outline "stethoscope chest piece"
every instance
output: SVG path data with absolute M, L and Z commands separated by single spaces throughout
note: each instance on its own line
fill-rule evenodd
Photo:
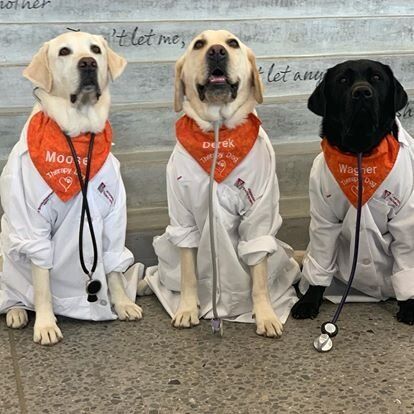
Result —
M 102 286 L 102 284 L 99 280 L 93 279 L 89 279 L 86 285 L 87 301 L 91 303 L 96 302 L 97 302 L 98 298 L 97 293 L 101 290 Z
M 321 332 L 324 334 L 326 334 L 331 338 L 335 337 L 338 333 L 338 327 L 335 323 L 329 322 L 325 322 L 321 327 Z
M 88 295 L 87 297 L 87 301 L 91 303 L 97 302 L 98 298 L 98 296 L 96 295 Z
M 223 336 L 224 331 L 223 330 L 223 324 L 221 319 L 219 318 L 213 318 L 212 320 L 211 318 L 211 323 L 212 333 L 214 334 L 219 333 L 221 337 L 222 336 Z
M 318 337 L 315 339 L 314 344 L 314 348 L 319 352 L 327 352 L 331 350 L 333 346 L 333 344 L 332 340 L 328 334 L 323 333 Z
M 86 293 L 89 295 L 96 295 L 101 289 L 102 288 L 102 284 L 99 280 L 95 279 L 89 279 L 86 285 Z

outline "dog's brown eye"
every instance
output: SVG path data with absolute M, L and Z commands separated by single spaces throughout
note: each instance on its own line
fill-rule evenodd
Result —
M 230 47 L 234 48 L 238 48 L 240 47 L 238 41 L 235 39 L 231 39 L 227 41 L 227 43 Z
M 99 46 L 95 45 L 92 45 L 91 47 L 91 51 L 96 54 L 101 54 L 101 50 Z
M 346 84 L 348 80 L 346 77 L 340 77 L 338 81 L 340 82 L 338 83 L 345 84 Z
M 199 49 L 203 48 L 205 44 L 205 41 L 203 40 L 197 40 L 194 44 L 194 49 L 198 50 Z
M 59 51 L 59 56 L 66 56 L 70 54 L 71 52 L 71 50 L 70 49 L 66 47 L 62 47 Z
M 372 76 L 372 80 L 375 81 L 377 81 L 381 80 L 381 76 L 377 74 L 375 74 Z

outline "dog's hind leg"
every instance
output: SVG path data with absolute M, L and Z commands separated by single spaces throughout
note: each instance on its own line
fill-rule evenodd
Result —
M 268 280 L 267 257 L 259 263 L 250 268 L 252 280 L 252 290 L 253 312 L 254 317 L 256 320 L 256 334 L 269 337 L 274 337 L 281 336 L 283 328 L 283 325 L 275 313 L 271 305 L 268 287 Z
M 189 328 L 199 324 L 198 309 L 198 297 L 196 271 L 196 260 L 195 258 L 197 249 L 192 248 L 180 248 L 181 280 L 181 288 L 180 303 L 178 309 L 171 322 L 174 327 L 181 328 Z
M 143 314 L 142 308 L 131 300 L 126 294 L 122 278 L 122 274 L 117 272 L 110 272 L 107 276 L 109 290 L 110 294 L 111 302 L 114 307 L 119 319 L 123 321 L 132 321 L 141 319 Z
M 50 276 L 49 271 L 32 264 L 32 272 L 34 292 L 34 305 L 36 314 L 33 341 L 42 345 L 51 345 L 55 344 L 61 340 L 63 336 L 56 322 L 56 318 L 53 311 L 52 297 L 50 289 Z
M 27 311 L 23 308 L 18 307 L 14 307 L 14 308 L 9 309 L 6 315 L 6 323 L 9 328 L 18 329 L 22 328 L 26 326 L 28 322 L 28 316 Z

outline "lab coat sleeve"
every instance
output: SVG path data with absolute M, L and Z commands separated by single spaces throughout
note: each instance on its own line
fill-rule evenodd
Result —
M 392 284 L 396 295 L 396 299 L 402 301 L 410 299 L 414 299 L 414 191 L 412 190 L 409 198 L 400 209 L 397 213 L 388 223 L 388 229 L 392 236 L 393 240 L 390 247 L 394 261 L 393 268 L 393 273 L 391 277 Z
M 166 235 L 169 241 L 175 246 L 185 248 L 197 248 L 200 242 L 200 238 L 201 236 L 194 217 L 190 210 L 186 205 L 187 200 L 179 183 L 178 176 L 175 170 L 173 159 L 171 159 L 167 166 L 167 189 L 168 207 L 170 220 L 170 224 L 166 229 Z
M 2 232 L 6 233 L 2 239 L 2 247 L 3 251 L 17 261 L 22 260 L 29 260 L 34 264 L 42 268 L 49 269 L 53 268 L 53 243 L 51 239 L 51 223 L 39 212 L 31 199 L 29 189 L 25 188 L 20 166 L 20 158 L 16 155 L 12 153 L 9 161 L 9 165 L 5 167 L 0 180 L 0 192 L 1 202 L 4 213 L 2 221 Z M 36 185 L 35 180 L 30 185 Z
M 103 262 L 105 273 L 107 274 L 111 272 L 125 272 L 129 266 L 133 264 L 134 259 L 133 255 L 125 246 L 125 241 L 127 220 L 126 197 L 125 188 L 118 168 L 117 174 L 119 175 L 117 182 L 119 183 L 117 190 L 117 193 L 114 198 L 115 200 L 113 205 L 108 215 L 103 220 Z
M 336 262 L 337 256 L 339 235 L 342 229 L 342 225 L 326 201 L 322 190 L 323 172 L 325 164 L 322 154 L 315 159 L 310 175 L 309 187 L 310 203 L 310 216 L 311 218 L 309 230 L 310 241 L 307 253 L 304 259 L 303 266 L 303 275 L 310 285 L 327 286 L 331 284 L 333 277 L 337 271 L 337 266 Z
M 271 160 L 268 173 L 263 175 L 267 178 L 263 185 L 263 189 L 262 193 L 255 201 L 242 217 L 239 227 L 239 235 L 238 252 L 239 256 L 247 265 L 252 266 L 257 264 L 263 260 L 266 256 L 275 253 L 279 247 L 275 237 L 282 223 L 281 217 L 279 213 L 279 190 L 278 181 L 275 172 L 275 160 L 273 148 L 269 148 L 269 152 Z

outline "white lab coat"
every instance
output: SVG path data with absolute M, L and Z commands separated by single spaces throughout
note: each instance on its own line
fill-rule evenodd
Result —
M 219 273 L 217 295 L 219 317 L 244 322 L 255 322 L 252 317 L 251 282 L 248 266 L 257 264 L 267 255 L 269 260 L 269 270 L 268 281 L 272 306 L 281 320 L 285 322 L 297 298 L 292 284 L 299 279 L 299 267 L 292 257 L 293 251 L 288 245 L 277 240 L 275 236 L 281 225 L 282 220 L 279 214 L 279 190 L 275 170 L 275 158 L 273 149 L 265 132 L 260 128 L 259 136 L 251 151 L 222 183 L 214 182 L 213 197 Z M 173 316 L 178 308 L 180 293 L 180 247 L 198 248 L 197 265 L 198 291 L 201 317 L 212 318 L 212 262 L 209 237 L 208 202 L 209 175 L 205 172 L 180 143 L 177 143 L 167 166 L 167 186 L 170 223 L 163 235 L 154 238 L 154 247 L 159 260 L 159 265 L 148 269 L 146 276 L 147 281 L 169 314 Z M 250 188 L 255 200 L 252 206 L 245 191 L 236 187 L 235 183 L 239 178 L 245 181 L 245 189 Z
M 399 128 L 398 140 L 400 144 L 399 154 L 392 170 L 371 198 L 362 208 L 360 243 L 357 268 L 352 291 L 347 301 L 372 301 L 385 300 L 392 297 L 401 300 L 414 298 L 414 169 L 413 140 L 398 122 Z M 356 209 L 349 202 L 336 182 L 325 161 L 323 152 L 315 159 L 310 176 L 310 241 L 304 261 L 303 273 L 304 279 L 301 284 L 301 290 L 306 292 L 307 282 L 312 285 L 329 286 L 325 293 L 325 297 L 334 302 L 338 303 L 348 280 L 352 262 L 355 234 Z
M 98 295 L 98 302 L 88 303 L 85 288 L 87 279 L 80 265 L 78 242 L 82 197 L 80 193 L 65 203 L 60 200 L 52 191 L 35 168 L 28 152 L 26 135 L 28 123 L 26 124 L 19 140 L 12 151 L 0 179 L 1 202 L 4 213 L 1 223 L 1 244 L 3 260 L 3 271 L 0 277 L 0 314 L 17 305 L 34 310 L 34 296 L 31 272 L 31 262 L 43 268 L 49 269 L 54 313 L 60 315 L 78 319 L 95 320 L 109 320 L 118 318 L 111 308 L 105 275 L 112 271 L 124 272 L 133 262 L 133 255 L 125 246 L 126 216 L 126 195 L 120 172 L 119 163 L 111 153 L 101 169 L 89 183 L 88 197 L 98 249 L 98 263 L 94 277 L 102 282 L 102 288 Z M 135 301 L 138 274 L 143 271 L 143 265 L 135 265 L 126 273 L 124 281 L 128 296 Z M 93 252 L 88 224 L 85 219 L 84 234 L 84 252 L 85 262 L 88 268 L 92 268 Z M 102 183 L 113 198 L 112 202 L 98 188 Z

